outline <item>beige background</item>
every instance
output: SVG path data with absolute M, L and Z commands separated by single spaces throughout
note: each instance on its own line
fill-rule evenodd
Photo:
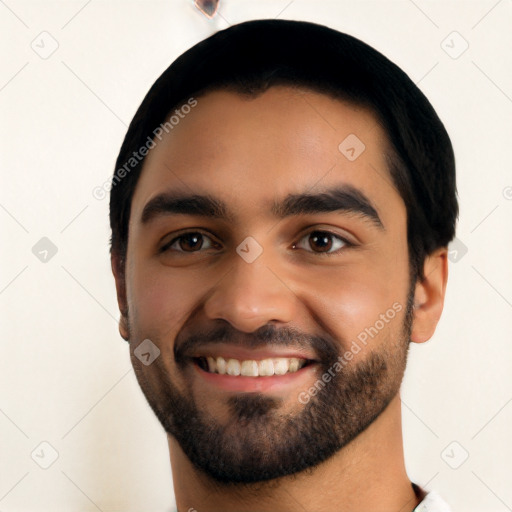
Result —
M 468 512 L 512 510 L 510 423 L 512 419 L 512 265 L 512 56 L 512 1 L 379 1 L 221 0 L 220 13 L 211 21 L 198 12 L 191 1 L 50 1 L 0 0 L 0 120 L 1 181 L 0 194 L 0 227 L 3 241 L 0 256 L 1 355 L 0 360 L 0 512 L 32 511 L 171 511 L 174 505 L 166 437 L 140 391 L 129 362 L 128 345 L 118 336 L 116 299 L 108 252 L 108 198 L 94 198 L 92 190 L 109 180 L 127 125 L 151 84 L 178 55 L 213 32 L 247 19 L 266 18 L 300 19 L 322 23 L 363 39 L 402 67 L 430 99 L 450 133 L 456 153 L 461 211 L 457 260 L 451 264 L 445 312 L 434 338 L 423 346 L 413 346 L 402 393 L 407 468 L 413 481 L 439 492 L 457 510 Z

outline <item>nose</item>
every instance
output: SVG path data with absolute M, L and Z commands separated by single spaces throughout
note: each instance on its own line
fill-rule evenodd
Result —
M 269 323 L 289 323 L 294 317 L 298 300 L 293 291 L 287 286 L 284 273 L 279 271 L 275 265 L 268 265 L 262 255 L 255 261 L 249 264 L 236 254 L 232 267 L 216 285 L 209 295 L 204 306 L 206 316 L 212 320 L 222 319 L 227 321 L 240 331 L 247 332 L 252 332 Z

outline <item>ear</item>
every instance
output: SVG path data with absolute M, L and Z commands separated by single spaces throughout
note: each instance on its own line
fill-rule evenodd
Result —
M 111 253 L 111 266 L 115 281 L 118 305 L 121 314 L 119 322 L 119 331 L 122 338 L 129 342 L 129 335 L 130 337 L 128 318 L 128 308 L 126 292 L 125 269 L 124 261 L 118 253 Z
M 411 341 L 418 343 L 422 343 L 428 341 L 433 335 L 441 315 L 443 309 L 445 293 L 448 275 L 447 247 L 436 249 L 436 251 L 426 257 L 424 264 L 424 278 L 416 284 L 414 299 L 414 312 L 411 335 Z

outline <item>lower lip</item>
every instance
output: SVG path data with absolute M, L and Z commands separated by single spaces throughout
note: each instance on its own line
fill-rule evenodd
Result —
M 316 370 L 317 364 L 313 363 L 306 366 L 295 372 L 282 375 L 266 376 L 258 377 L 233 376 L 225 374 L 210 373 L 202 369 L 198 364 L 194 362 L 193 366 L 198 374 L 203 379 L 209 384 L 226 391 L 241 392 L 273 392 L 271 391 L 285 392 L 294 389 L 307 389 L 311 384 L 310 383 Z

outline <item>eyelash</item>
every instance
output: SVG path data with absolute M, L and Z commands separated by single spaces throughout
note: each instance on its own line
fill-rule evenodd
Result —
M 307 252 L 322 256 L 331 256 L 339 254 L 344 249 L 355 245 L 339 235 L 327 230 L 313 229 L 306 233 L 300 238 L 299 242 L 313 233 L 317 233 L 330 236 L 339 240 L 345 245 L 333 252 L 318 252 L 305 250 Z M 159 252 L 162 253 L 169 251 L 174 244 L 186 236 L 192 234 L 198 234 L 211 240 L 210 236 L 203 232 L 198 230 L 191 230 L 181 234 L 180 236 L 176 237 L 162 247 Z M 201 250 L 195 251 L 187 251 L 177 250 L 176 252 L 183 254 L 192 254 L 198 252 L 202 252 Z M 293 243 L 294 249 L 298 244 Z

